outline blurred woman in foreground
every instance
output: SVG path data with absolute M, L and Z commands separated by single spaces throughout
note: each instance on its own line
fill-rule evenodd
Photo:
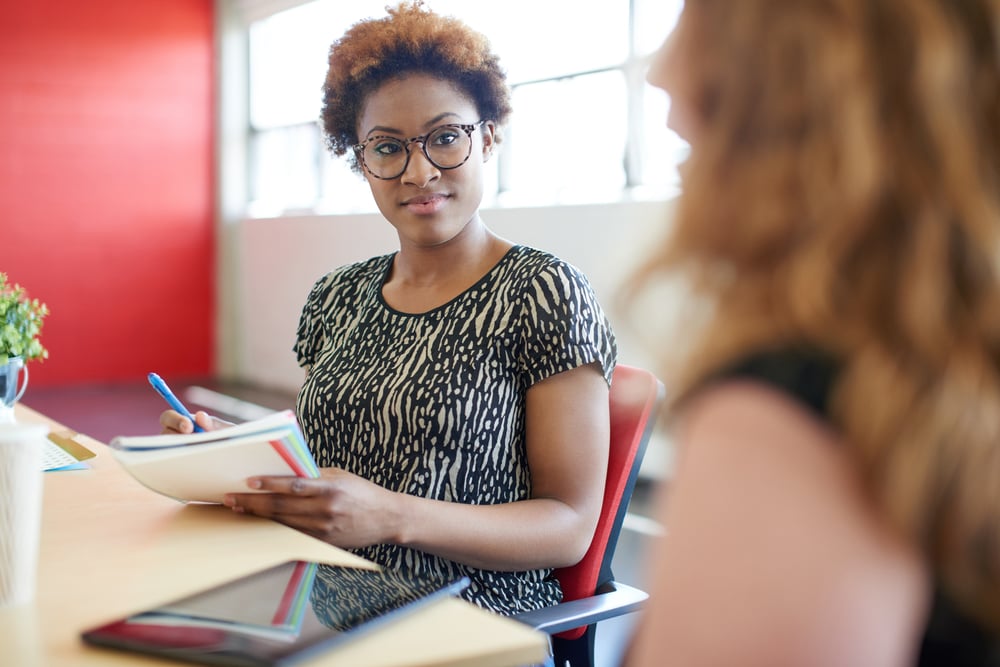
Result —
M 664 500 L 665 539 L 651 563 L 651 602 L 630 655 L 630 665 L 1000 665 L 1000 123 L 1000 4 L 986 0 L 688 0 L 677 28 L 659 54 L 648 79 L 672 95 L 669 124 L 692 144 L 673 232 L 643 277 L 669 271 L 687 278 L 707 315 L 683 364 L 665 374 L 677 389 L 672 413 L 679 446 L 679 465 Z

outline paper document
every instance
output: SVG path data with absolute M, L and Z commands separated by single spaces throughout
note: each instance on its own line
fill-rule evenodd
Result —
M 95 456 L 94 452 L 81 445 L 75 438 L 78 434 L 67 432 L 49 434 L 45 441 L 42 470 L 46 472 L 61 470 L 69 470 L 84 469 L 89 466 L 81 461 Z

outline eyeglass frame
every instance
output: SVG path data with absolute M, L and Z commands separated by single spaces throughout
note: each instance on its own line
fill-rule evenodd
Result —
M 369 137 L 352 147 L 362 166 L 373 177 L 382 180 L 393 180 L 402 176 L 407 170 L 411 156 L 410 145 L 414 143 L 419 143 L 423 154 L 428 161 L 436 168 L 444 171 L 458 168 L 465 164 L 471 156 L 472 149 L 471 134 L 490 119 L 482 119 L 474 123 L 447 123 L 436 126 L 425 134 L 406 139 L 402 139 L 389 135 L 377 135 Z M 427 152 L 426 143 L 427 137 L 444 128 L 455 128 L 463 130 L 470 140 L 469 151 L 463 160 L 455 165 L 447 167 L 439 165 Z M 364 158 L 364 152 L 367 144 L 378 139 L 393 139 L 402 143 L 406 156 L 401 171 L 396 176 L 387 177 L 376 175 L 367 164 Z

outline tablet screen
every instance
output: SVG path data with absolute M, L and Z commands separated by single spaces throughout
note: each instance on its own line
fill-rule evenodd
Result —
M 439 597 L 457 594 L 469 584 L 467 579 L 451 582 L 405 577 L 393 572 L 321 564 L 304 561 L 291 561 L 84 632 L 82 636 L 87 643 L 208 664 L 261 666 L 290 665 L 400 617 Z

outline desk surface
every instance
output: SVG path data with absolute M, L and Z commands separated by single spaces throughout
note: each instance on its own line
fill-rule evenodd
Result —
M 82 437 L 86 445 L 98 453 L 86 470 L 49 472 L 44 475 L 44 497 L 37 593 L 33 604 L 0 610 L 0 664 L 52 667 L 98 665 L 177 665 L 170 661 L 85 646 L 78 637 L 83 629 L 288 559 L 305 559 L 337 564 L 365 563 L 355 556 L 275 522 L 235 513 L 218 506 L 186 506 L 145 489 L 118 465 L 104 444 Z M 307 667 L 334 665 L 403 667 L 432 665 L 500 667 L 541 662 L 546 652 L 545 635 L 456 599 L 447 599 L 403 620 L 303 664 Z M 46 422 L 54 429 L 62 428 L 31 409 L 18 405 L 15 412 L 19 422 Z

